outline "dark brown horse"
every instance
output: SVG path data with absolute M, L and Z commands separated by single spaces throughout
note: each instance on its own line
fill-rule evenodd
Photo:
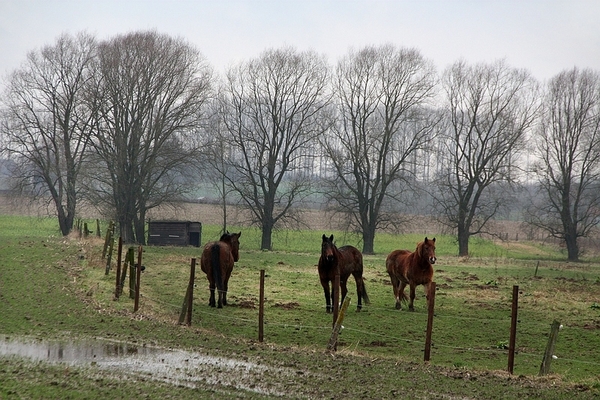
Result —
M 413 252 L 406 250 L 396 250 L 389 254 L 386 260 L 386 268 L 392 283 L 396 304 L 396 309 L 401 309 L 401 302 L 407 300 L 407 296 L 404 292 L 405 285 L 410 285 L 410 295 L 409 310 L 414 311 L 413 303 L 415 298 L 415 289 L 417 285 L 422 285 L 425 287 L 426 297 L 429 292 L 429 286 L 432 280 L 433 274 L 433 269 L 432 265 L 436 262 L 435 249 L 435 237 L 431 240 L 425 237 L 424 241 L 417 244 L 417 249 Z
M 343 246 L 338 249 L 333 242 L 334 237 L 332 234 L 329 238 L 323 234 L 321 254 L 318 264 L 318 270 L 321 284 L 323 288 L 326 302 L 326 312 L 331 312 L 334 299 L 333 287 L 336 273 L 339 269 L 341 293 L 342 295 L 341 302 L 347 294 L 347 281 L 351 273 L 354 277 L 356 282 L 358 300 L 357 311 L 361 311 L 363 299 L 366 305 L 369 301 L 363 279 L 363 259 L 362 254 L 359 250 L 352 246 Z
M 209 282 L 210 294 L 209 306 L 214 307 L 222 308 L 223 305 L 227 305 L 226 295 L 228 288 L 228 281 L 231 275 L 234 264 L 239 258 L 239 238 L 242 232 L 236 233 L 231 233 L 227 232 L 221 236 L 219 241 L 206 243 L 201 258 L 201 269 L 207 276 Z M 218 291 L 218 304 L 215 300 L 215 287 Z

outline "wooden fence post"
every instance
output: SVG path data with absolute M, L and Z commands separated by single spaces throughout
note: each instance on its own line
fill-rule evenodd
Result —
M 105 275 L 108 275 L 110 270 L 111 264 L 112 256 L 114 245 L 114 224 L 111 224 L 111 228 L 109 232 L 107 232 L 107 243 L 106 243 L 108 251 L 106 258 L 107 258 L 106 265 Z
M 551 332 L 548 341 L 539 373 L 539 376 L 543 376 L 550 372 L 551 362 L 553 358 L 556 341 L 558 336 L 558 332 L 560 328 L 560 324 L 558 321 L 554 320 L 551 326 Z
M 102 258 L 103 260 L 106 256 L 109 240 L 109 239 L 113 239 L 111 237 L 111 233 L 113 229 L 114 223 L 112 220 L 109 224 L 109 226 L 106 232 L 104 245 L 103 247 Z
M 508 362 L 508 372 L 513 375 L 514 363 L 514 359 L 516 344 L 516 337 L 518 305 L 518 296 L 519 290 L 517 285 L 513 285 L 512 304 L 511 322 L 510 335 L 509 347 Z
M 263 268 L 260 272 L 259 295 L 259 317 L 258 338 L 259 342 L 263 342 L 264 336 L 264 289 L 265 271 Z
M 431 282 L 429 286 L 429 290 L 427 294 L 428 302 L 428 313 L 427 326 L 425 346 L 424 353 L 424 362 L 430 362 L 431 341 L 433 322 L 436 286 L 436 282 Z
M 196 258 L 192 258 L 190 265 L 190 276 L 183 303 L 181 312 L 179 318 L 179 324 L 183 324 L 184 320 L 187 316 L 187 320 L 186 322 L 188 326 L 191 326 L 192 313 L 193 301 L 193 289 L 195 280 L 195 276 Z
M 134 264 L 134 249 L 133 247 L 129 247 L 121 273 L 120 281 L 119 286 L 119 296 L 123 293 L 124 285 L 127 274 L 128 265 L 129 266 L 130 266 Z
M 116 276 L 115 297 L 115 299 L 118 299 L 120 295 L 120 277 L 121 273 L 122 253 L 122 237 L 119 237 L 118 242 L 118 250 L 117 261 Z
M 100 223 L 99 219 L 96 219 L 96 235 L 99 239 L 101 236 L 100 227 Z
M 113 250 L 113 239 L 111 235 L 110 242 L 108 249 L 108 253 L 106 259 L 106 264 L 105 275 L 108 275 L 111 267 L 112 254 Z
M 196 258 L 192 258 L 191 263 L 190 271 L 189 294 L 187 310 L 187 321 L 186 321 L 188 326 L 191 326 L 193 306 L 193 292 L 195 277 Z
M 132 259 L 132 261 L 129 266 L 129 298 L 131 299 L 135 299 L 135 289 L 136 275 L 136 266 L 134 261 Z
M 141 245 L 138 248 L 138 261 L 136 265 L 136 274 L 135 293 L 134 312 L 136 312 L 139 308 L 140 286 L 141 273 L 142 259 L 142 255 L 143 249 Z
M 347 309 L 350 302 L 350 297 L 346 296 L 343 303 L 337 319 L 334 325 L 330 339 L 327 348 L 331 351 L 337 351 L 337 339 L 344 319 L 345 313 Z

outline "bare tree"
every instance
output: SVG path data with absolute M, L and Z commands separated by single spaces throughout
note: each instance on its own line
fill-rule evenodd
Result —
M 376 229 L 399 223 L 393 204 L 401 201 L 401 183 L 407 184 L 413 176 L 415 156 L 418 151 L 425 149 L 433 138 L 436 119 L 426 106 L 435 94 L 436 77 L 434 67 L 415 49 L 398 49 L 390 45 L 379 47 L 367 47 L 357 52 L 351 52 L 338 63 L 334 88 L 339 121 L 321 140 L 332 170 L 329 176 L 325 178 L 327 200 L 334 203 L 337 209 L 349 217 L 351 226 L 362 233 L 364 253 L 373 253 Z
M 191 188 L 190 181 L 194 180 L 193 168 L 196 150 L 192 144 L 196 143 L 192 138 L 200 124 L 204 105 L 211 94 L 212 70 L 196 50 L 184 41 L 151 31 L 134 33 L 118 36 L 99 45 L 96 96 L 99 108 L 94 143 L 96 164 L 90 170 L 90 193 L 95 203 L 107 210 L 117 220 L 123 241 L 145 243 L 145 222 L 147 210 L 178 200 Z
M 14 161 L 15 168 L 12 172 L 19 189 L 36 198 L 50 199 L 57 216 L 61 232 L 65 236 L 72 230 L 79 196 L 78 179 L 90 138 L 92 111 L 85 100 L 86 86 L 91 78 L 91 67 L 95 56 L 96 42 L 93 36 L 83 33 L 75 36 L 61 35 L 53 45 L 29 53 L 26 62 L 10 76 L 3 101 L 1 130 L 4 136 L 4 149 Z
M 230 163 L 232 159 L 233 146 L 229 137 L 229 132 L 221 117 L 223 110 L 218 109 L 225 101 L 217 99 L 211 103 L 212 110 L 207 129 L 203 131 L 199 138 L 203 144 L 199 146 L 201 158 L 200 162 L 202 166 L 202 175 L 205 181 L 209 182 L 218 194 L 222 210 L 223 221 L 222 226 L 222 233 L 226 233 L 228 229 L 228 204 L 230 200 L 230 194 L 234 191 L 228 183 L 227 177 L 230 177 L 234 168 Z
M 544 101 L 544 114 L 536 136 L 538 162 L 534 166 L 534 171 L 538 179 L 538 189 L 529 209 L 527 221 L 534 226 L 542 229 L 565 243 L 569 261 L 578 261 L 580 254 L 578 238 L 588 236 L 600 220 L 600 76 L 596 71 L 575 69 L 558 74 L 549 82 Z
M 511 185 L 517 182 L 516 170 L 519 152 L 523 150 L 526 132 L 532 127 L 539 107 L 536 97 L 538 85 L 528 72 L 508 67 L 504 61 L 470 66 L 461 61 L 449 67 L 444 73 L 445 107 L 447 125 L 440 138 L 439 166 L 436 188 L 435 205 L 440 217 L 440 221 L 457 232 L 460 257 L 468 255 L 469 237 L 485 232 L 486 225 L 506 203 Z
M 235 169 L 229 178 L 229 182 L 262 231 L 261 249 L 271 250 L 273 228 L 295 219 L 293 205 L 309 193 L 311 189 L 309 178 L 311 171 L 307 170 L 302 160 L 310 157 L 311 147 L 316 139 L 326 128 L 322 115 L 327 103 L 328 68 L 325 59 L 312 52 L 299 52 L 291 48 L 268 50 L 258 57 L 229 70 L 224 90 L 223 116 L 234 150 L 231 164 Z

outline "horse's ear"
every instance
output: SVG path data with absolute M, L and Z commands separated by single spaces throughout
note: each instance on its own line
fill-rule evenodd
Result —
M 238 238 L 241 236 L 242 232 L 241 231 L 237 234 Z
M 435 243 L 436 239 L 435 237 L 431 240 Z
M 333 234 L 332 234 L 329 239 L 333 244 L 334 236 Z
M 322 240 L 325 241 L 327 240 L 327 238 L 325 234 L 322 235 Z

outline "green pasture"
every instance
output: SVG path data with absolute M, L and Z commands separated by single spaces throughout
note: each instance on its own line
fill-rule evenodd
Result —
M 347 393 L 345 397 L 395 398 L 393 390 L 407 390 L 412 394 L 427 393 L 478 398 L 573 398 L 593 398 L 600 395 L 600 264 L 594 259 L 569 264 L 559 249 L 537 243 L 503 243 L 473 238 L 470 258 L 456 258 L 457 246 L 452 237 L 435 234 L 437 259 L 434 276 L 437 285 L 431 363 L 422 363 L 427 315 L 423 288 L 417 288 L 416 311 L 396 310 L 384 259 L 391 250 L 402 248 L 413 250 L 423 235 L 377 235 L 374 255 L 364 255 L 366 286 L 371 302 L 356 313 L 356 293 L 353 277 L 347 282 L 351 304 L 343 324 L 336 355 L 340 363 L 334 374 L 348 374 L 347 381 L 378 381 L 374 393 Z M 0 334 L 57 337 L 68 335 L 109 337 L 164 346 L 219 351 L 274 363 L 305 363 L 308 370 L 329 371 L 333 368 L 326 347 L 331 334 L 332 315 L 326 313 L 323 292 L 318 279 L 317 268 L 322 234 L 334 234 L 338 245 L 351 244 L 360 248 L 360 237 L 342 232 L 280 231 L 273 237 L 274 251 L 260 251 L 260 231 L 245 227 L 230 227 L 230 231 L 242 231 L 240 255 L 229 284 L 228 305 L 222 309 L 208 308 L 208 284 L 202 272 L 197 268 L 192 328 L 177 324 L 188 281 L 191 257 L 199 259 L 201 248 L 144 246 L 140 309 L 135 315 L 127 286 L 121 298 L 114 300 L 115 267 L 105 276 L 105 261 L 101 257 L 103 240 L 93 236 L 86 239 L 60 237 L 55 220 L 0 215 Z M 512 295 L 513 286 L 519 286 L 519 308 L 514 378 L 506 376 Z M 0 358 L 0 399 L 19 392 L 19 371 L 26 368 Z M 549 379 L 537 377 L 552 322 L 556 320 L 562 324 Z M 30 398 L 48 382 L 33 370 L 48 371 L 55 381 L 61 382 L 61 373 L 38 365 L 28 369 L 34 377 L 25 379 Z M 265 270 L 265 312 L 264 343 L 258 343 L 259 271 Z M 203 226 L 202 243 L 219 238 L 219 226 Z M 96 392 L 90 380 L 81 376 L 80 386 L 87 397 Z M 314 397 L 337 397 L 321 387 Z M 186 398 L 185 390 L 177 388 L 177 398 Z M 397 374 L 408 375 L 407 382 L 398 382 Z M 152 388 L 158 398 L 165 389 Z M 47 391 L 47 398 L 60 397 Z M 369 369 L 355 369 L 369 363 Z M 136 389 L 124 386 L 127 393 Z

